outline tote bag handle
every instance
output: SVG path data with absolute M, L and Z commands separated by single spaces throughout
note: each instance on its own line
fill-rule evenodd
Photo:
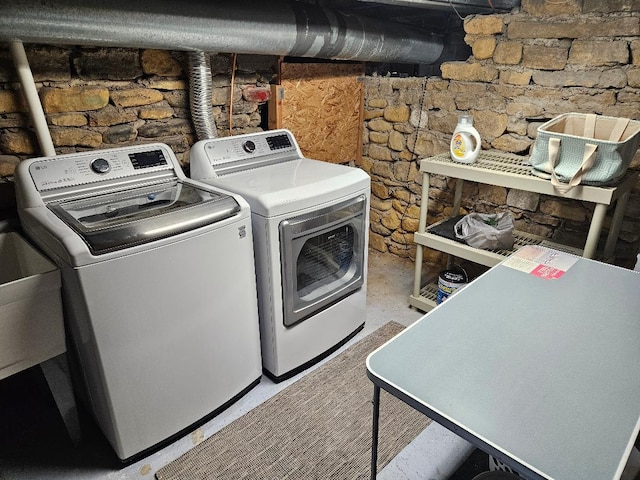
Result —
M 560 148 L 560 139 L 556 138 L 550 138 L 548 151 L 549 159 L 548 159 L 551 175 L 551 182 L 554 187 L 561 195 L 565 195 L 576 186 L 580 184 L 586 174 L 593 166 L 595 162 L 597 150 L 597 145 L 593 144 L 587 143 L 585 145 L 582 163 L 576 172 L 572 177 L 568 183 L 562 183 L 557 177 L 555 173 L 555 167 L 558 160 Z
M 610 133 L 608 138 L 599 138 L 599 140 L 606 140 L 616 142 L 620 141 L 627 127 L 630 122 L 630 118 L 617 118 L 616 122 Z M 595 139 L 595 135 L 597 119 L 597 115 L 593 114 L 586 114 L 583 135 L 584 138 L 588 138 Z
M 619 118 L 611 132 L 608 140 L 616 142 L 620 141 L 627 127 L 631 120 L 627 118 Z
M 596 118 L 596 114 L 585 114 L 585 122 L 584 126 L 583 137 L 588 138 L 594 138 L 595 134 Z

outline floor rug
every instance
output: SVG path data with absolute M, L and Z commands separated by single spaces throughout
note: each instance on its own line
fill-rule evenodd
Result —
M 381 327 L 317 369 L 297 381 L 156 472 L 156 480 L 198 480 L 202 479 L 245 480 L 325 479 L 348 480 L 370 478 L 373 385 L 366 375 L 365 360 L 368 354 L 405 328 L 393 321 Z M 430 420 L 382 390 L 380 405 L 380 429 L 378 459 L 378 471 L 384 466 L 427 426 Z

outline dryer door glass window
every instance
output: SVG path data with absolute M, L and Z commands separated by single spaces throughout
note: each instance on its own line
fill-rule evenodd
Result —
M 343 278 L 353 264 L 355 232 L 353 225 L 348 224 L 307 239 L 304 243 L 296 260 L 296 294 L 301 297 L 308 295 L 318 288 Z
M 364 282 L 364 242 L 366 230 L 366 196 L 360 196 L 347 202 L 282 222 L 280 226 L 284 317 L 284 325 L 290 327 L 360 289 Z

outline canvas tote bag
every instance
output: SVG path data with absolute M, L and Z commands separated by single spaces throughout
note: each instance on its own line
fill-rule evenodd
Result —
M 578 184 L 602 186 L 615 184 L 626 172 L 637 150 L 640 140 L 640 121 L 623 118 L 601 116 L 593 114 L 567 113 L 554 118 L 539 127 L 530 160 L 534 174 L 550 180 L 556 190 L 563 196 Z

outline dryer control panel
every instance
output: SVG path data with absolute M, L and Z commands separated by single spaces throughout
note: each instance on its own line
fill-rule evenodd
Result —
M 248 134 L 209 140 L 207 141 L 205 148 L 208 157 L 212 164 L 219 164 L 228 161 L 237 161 L 246 158 L 253 158 L 261 156 L 270 156 L 274 154 L 278 154 L 296 152 L 297 148 L 297 144 L 291 135 L 286 132 L 280 131 L 275 132 L 269 131 L 252 134 Z
M 213 176 L 220 176 L 228 174 L 281 162 L 299 159 L 303 156 L 293 135 L 287 129 L 276 130 L 205 140 L 196 143 L 191 151 L 191 169 L 202 170 L 202 178 Z M 204 172 L 206 168 L 210 172 Z M 202 164 L 207 164 L 207 168 Z
M 29 167 L 29 172 L 38 191 L 43 191 L 66 187 L 70 187 L 127 177 L 137 176 L 143 173 L 172 170 L 177 162 L 172 151 L 162 145 L 150 145 L 70 154 L 44 158 L 34 161 Z

